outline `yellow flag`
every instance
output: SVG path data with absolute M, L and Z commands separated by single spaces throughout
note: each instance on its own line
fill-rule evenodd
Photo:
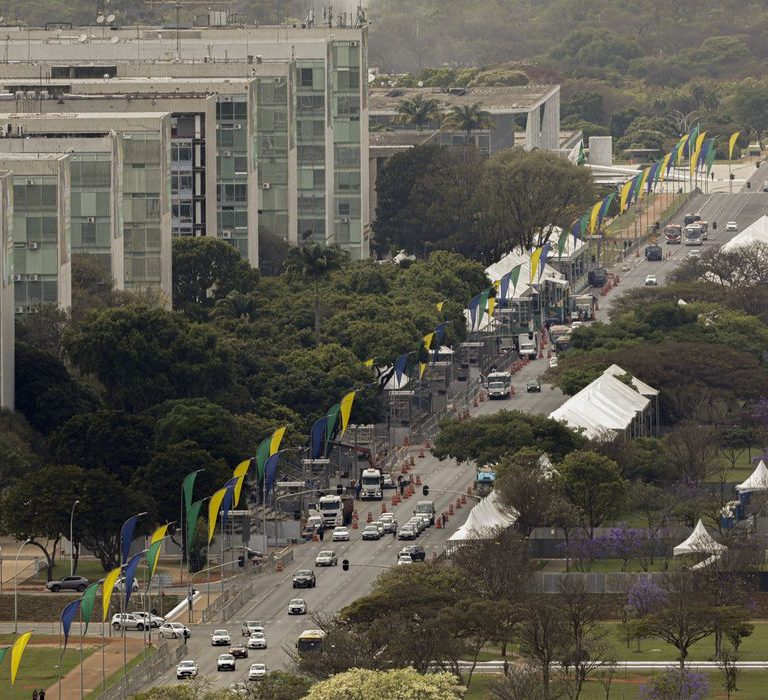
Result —
M 677 150 L 677 154 L 676 161 L 681 163 L 683 158 L 683 151 L 686 143 L 690 135 L 686 134 L 678 141 Z
M 222 503 L 227 491 L 227 488 L 222 488 L 214 493 L 209 503 L 208 516 L 208 545 L 212 540 L 216 527 L 218 516 Z
M 239 478 L 234 488 L 234 492 L 233 496 L 234 500 L 234 507 L 237 507 L 244 482 L 245 477 L 251 464 L 251 459 L 246 459 L 236 466 L 233 473 L 233 476 Z
M 442 312 L 445 301 L 441 301 L 441 302 L 436 303 L 436 309 L 439 311 L 437 312 Z
M 340 404 L 341 426 L 341 431 L 338 439 L 345 433 L 349 420 L 354 399 L 356 392 L 354 391 L 348 393 L 341 399 Z
M 539 261 L 544 247 L 537 247 L 531 254 L 530 259 L 529 282 L 531 285 L 536 278 L 536 274 L 538 269 Z
M 11 658 L 11 685 L 14 685 L 19 666 L 25 649 L 32 634 L 31 630 L 21 635 L 13 644 Z
M 663 184 L 667 170 L 668 163 L 671 157 L 671 153 L 667 153 L 663 159 L 660 166 L 659 175 L 659 185 Z
M 161 540 L 165 537 L 168 528 L 168 524 L 165 524 L 158 527 L 153 533 L 150 539 L 150 546 L 155 543 Z
M 102 586 L 102 606 L 103 610 L 102 621 L 106 623 L 108 616 L 111 597 L 116 582 L 121 572 L 121 567 L 119 566 L 109 572 L 104 579 Z
M 374 363 L 374 358 L 371 358 L 366 360 L 363 363 L 365 367 L 372 368 Z
M 271 456 L 278 452 L 281 442 L 286 431 L 286 427 L 280 427 L 274 431 L 271 437 L 270 446 L 270 456 Z
M 650 167 L 645 169 L 642 173 L 641 181 L 638 187 L 638 194 L 637 198 L 639 199 L 643 195 L 646 182 L 650 172 Z
M 629 195 L 634 180 L 630 178 L 622 187 L 620 197 L 620 212 L 622 212 L 626 209 L 627 205 L 627 199 Z
M 739 137 L 740 133 L 739 131 L 735 131 L 731 136 L 729 140 L 729 151 L 728 160 L 732 160 L 733 153 L 735 145 Z
M 495 307 L 495 297 L 489 297 L 488 300 L 488 304 L 487 311 L 489 318 L 493 315 Z
M 707 132 L 705 131 L 698 135 L 695 144 L 694 151 L 689 163 L 691 177 L 693 177 L 696 171 L 699 157 L 702 146 Z
M 422 377 L 425 370 L 427 366 L 427 363 L 419 362 L 419 379 L 421 380 Z
M 434 332 L 429 332 L 431 333 L 426 334 L 423 339 L 424 346 L 428 351 L 431 347 L 432 341 L 434 336 Z

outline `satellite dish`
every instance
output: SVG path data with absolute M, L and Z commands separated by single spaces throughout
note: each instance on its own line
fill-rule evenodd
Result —
M 107 14 L 106 20 L 107 24 L 110 24 L 114 22 L 116 18 L 114 14 L 109 14 L 108 16 Z
M 99 14 L 96 18 L 96 22 L 97 24 L 101 24 L 104 23 L 105 19 L 104 15 Z
M 119 39 L 117 36 L 113 36 L 112 38 L 111 36 L 110 42 L 111 44 L 115 44 L 118 43 Z
M 419 82 L 418 80 L 417 86 L 420 88 L 424 86 L 424 82 L 420 80 Z
M 88 38 L 87 34 L 81 34 L 80 36 L 79 34 L 78 40 L 80 43 L 84 43 L 86 42 Z

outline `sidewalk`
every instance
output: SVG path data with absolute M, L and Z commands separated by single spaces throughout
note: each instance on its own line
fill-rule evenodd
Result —
M 106 647 L 104 653 L 104 665 L 105 671 L 103 676 L 102 666 L 101 637 L 86 637 L 85 646 L 96 649 L 83 662 L 82 667 L 84 696 L 95 690 L 101 690 L 103 678 L 108 678 L 123 667 L 123 646 L 122 639 L 106 639 Z M 81 667 L 79 664 L 61 679 L 61 693 L 59 693 L 59 682 L 46 689 L 46 700 L 67 700 L 73 698 L 80 697 L 80 677 Z M 127 658 L 129 662 L 142 651 L 144 642 L 142 638 L 126 638 Z

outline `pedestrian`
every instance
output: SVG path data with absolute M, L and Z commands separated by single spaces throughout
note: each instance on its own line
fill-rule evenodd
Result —
M 403 482 L 401 481 L 399 486 L 400 496 L 402 497 L 404 494 L 405 486 Z
M 46 693 L 44 689 L 40 689 L 38 696 L 38 700 L 45 700 L 45 697 Z
M 442 525 L 444 529 L 446 526 L 447 520 L 448 519 L 444 511 L 441 516 L 442 518 Z
M 507 659 L 505 659 L 504 662 L 503 666 L 504 674 L 505 677 L 508 677 L 509 673 L 509 663 Z
M 358 482 L 356 485 L 355 490 L 355 496 L 356 500 L 360 500 L 360 496 L 362 487 L 362 482 Z
M 395 520 L 392 525 L 392 529 L 391 533 L 394 539 L 398 538 L 397 537 L 397 523 Z
M 324 535 L 325 529 L 323 525 L 322 524 L 318 527 L 317 532 L 319 538 L 322 542 L 324 539 Z
M 37 688 L 36 690 L 35 688 L 32 693 L 32 700 L 38 700 L 39 697 Z

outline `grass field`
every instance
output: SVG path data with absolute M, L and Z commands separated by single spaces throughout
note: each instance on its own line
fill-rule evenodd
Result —
M 80 654 L 77 645 L 73 644 L 65 652 L 60 663 L 58 647 L 38 647 L 34 645 L 34 634 L 31 641 L 26 649 L 20 665 L 14 688 L 14 697 L 25 700 L 31 696 L 33 689 L 47 688 L 57 682 L 59 671 L 58 666 L 61 662 L 62 677 L 80 663 Z M 5 700 L 10 697 L 10 652 L 8 658 L 0 667 L 0 700 Z M 84 647 L 84 658 L 93 653 L 94 648 Z M 6 639 L 5 644 L 12 640 Z
M 97 581 L 104 577 L 106 574 L 100 561 L 93 559 L 81 559 L 77 567 L 75 574 L 87 578 L 91 582 Z M 56 561 L 54 565 L 53 574 L 53 580 L 59 579 L 65 576 L 69 576 L 70 570 L 70 566 L 69 559 L 65 557 Z M 36 575 L 28 579 L 28 583 L 37 582 L 45 583 L 47 580 L 47 568 L 42 568 Z M 157 573 L 163 573 L 174 575 L 178 578 L 178 568 L 161 565 L 158 566 Z M 140 567 L 138 571 L 137 577 L 139 581 L 143 581 L 145 568 Z
M 135 665 L 157 652 L 156 647 L 150 647 L 134 657 L 130 660 L 125 668 L 121 668 L 106 679 L 106 686 L 108 688 L 131 670 Z M 101 694 L 101 690 L 95 690 L 85 696 L 86 700 L 96 698 Z

